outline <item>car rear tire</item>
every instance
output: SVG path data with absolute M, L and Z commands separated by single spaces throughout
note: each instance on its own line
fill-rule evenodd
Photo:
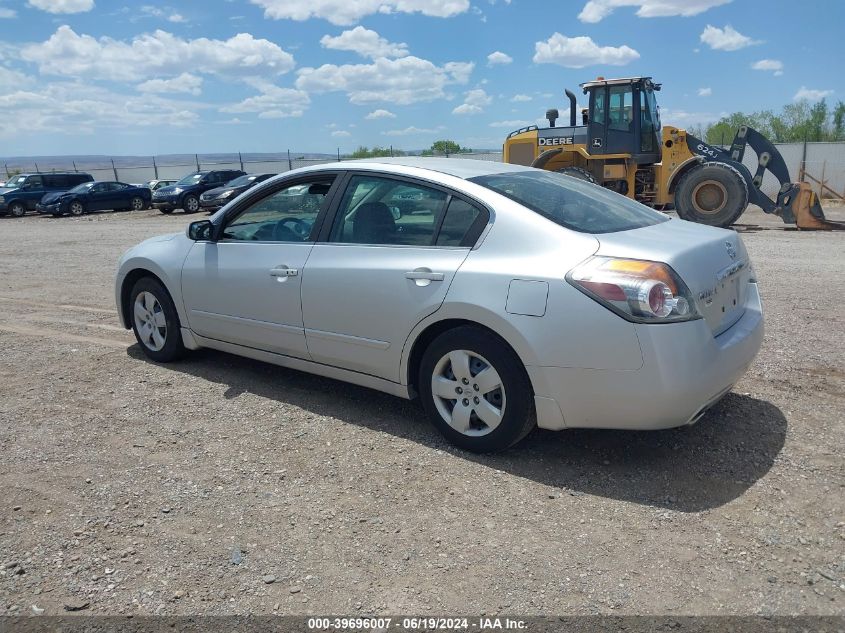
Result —
M 144 209 L 146 205 L 142 197 L 136 196 L 131 199 L 130 204 L 130 210 L 135 211 L 139 211 Z
M 69 211 L 71 215 L 76 216 L 82 216 L 85 212 L 85 207 L 79 200 L 75 200 L 70 203 L 69 207 Z
M 9 214 L 14 217 L 18 218 L 23 217 L 26 213 L 26 208 L 24 204 L 20 202 L 13 202 L 9 207 Z
M 557 170 L 557 173 L 561 173 L 572 177 L 592 183 L 597 184 L 595 177 L 590 172 L 585 169 L 577 167 L 565 167 Z
M 154 361 L 164 363 L 177 360 L 183 356 L 186 350 L 182 341 L 179 317 L 169 293 L 159 281 L 150 277 L 143 277 L 135 283 L 132 289 L 128 306 L 133 332 L 144 354 Z
M 682 219 L 708 225 L 726 228 L 732 225 L 741 215 L 748 205 L 749 195 L 747 184 L 740 172 L 726 163 L 708 162 L 694 167 L 682 176 L 675 191 L 674 204 L 676 211 Z
M 466 450 L 479 453 L 501 451 L 519 442 L 534 428 L 536 421 L 531 384 L 521 360 L 501 338 L 490 332 L 472 326 L 464 326 L 442 333 L 426 348 L 421 361 L 417 385 L 424 408 L 434 426 L 452 443 Z
M 196 213 L 200 207 L 198 197 L 191 195 L 184 197 L 183 204 L 183 210 L 187 213 Z

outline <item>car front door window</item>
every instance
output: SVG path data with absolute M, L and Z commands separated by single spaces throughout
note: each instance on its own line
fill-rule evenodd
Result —
M 296 242 L 308 242 L 318 214 L 331 185 L 331 181 L 317 180 L 286 187 L 267 196 L 251 205 L 227 225 L 223 232 L 223 239 L 229 241 Z

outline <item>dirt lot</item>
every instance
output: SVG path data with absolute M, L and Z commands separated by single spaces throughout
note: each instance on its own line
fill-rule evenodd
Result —
M 429 426 L 417 406 L 376 392 L 206 350 L 174 365 L 159 366 L 145 360 L 130 333 L 120 329 L 113 307 L 112 276 L 121 251 L 147 236 L 182 229 L 190 218 L 147 212 L 58 219 L 0 220 L 0 613 L 61 613 L 67 604 L 91 613 L 486 614 L 843 614 L 845 610 L 845 307 L 845 235 L 785 231 L 779 220 L 748 212 L 740 228 L 755 263 L 767 312 L 767 331 L 763 352 L 736 389 L 692 428 L 650 433 L 578 431 L 533 433 L 522 445 L 500 456 L 475 456 L 453 449 Z

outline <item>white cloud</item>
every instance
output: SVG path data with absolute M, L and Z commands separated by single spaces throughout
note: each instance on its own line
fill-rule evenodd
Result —
M 94 0 L 29 0 L 28 6 L 54 14 L 70 14 L 87 12 L 93 9 L 95 5 Z
M 535 43 L 535 54 L 532 60 L 536 63 L 551 63 L 572 68 L 581 68 L 592 65 L 625 65 L 639 58 L 639 52 L 625 45 L 617 47 L 598 45 L 588 36 L 568 37 L 556 32 L 546 41 L 539 41 Z
M 403 57 L 409 55 L 406 43 L 392 43 L 382 37 L 375 31 L 367 29 L 358 25 L 355 29 L 343 31 L 339 36 L 333 37 L 326 35 L 321 38 L 320 43 L 325 48 L 355 52 L 362 56 L 371 58 L 386 57 Z
M 805 99 L 811 101 L 818 101 L 833 94 L 835 90 L 829 90 L 809 89 L 802 85 L 793 98 L 796 101 Z
M 331 133 L 332 138 L 333 137 L 340 138 L 350 137 L 351 133 L 347 131 L 343 130 L 336 130 Z
M 154 17 L 164 18 L 173 23 L 183 23 L 188 21 L 180 14 L 175 12 L 170 8 L 166 8 L 150 5 L 142 5 L 139 10 L 142 15 Z
M 712 26 L 708 24 L 700 35 L 700 41 L 708 45 L 711 49 L 727 51 L 733 51 L 757 44 L 762 43 L 736 31 L 732 26 L 727 25 L 722 29 Z
M 168 79 L 151 79 L 141 83 L 136 87 L 139 91 L 147 93 L 185 93 L 195 95 L 200 95 L 203 81 L 201 77 L 187 73 L 183 73 L 178 76 Z
M 391 118 L 396 118 L 395 114 L 387 110 L 383 109 L 376 109 L 365 116 L 365 119 L 369 120 L 373 120 Z
M 532 101 L 532 97 L 528 95 L 522 94 L 517 94 L 512 97 L 510 101 L 513 102 L 527 102 Z
M 775 76 L 779 76 L 783 75 L 783 68 L 784 66 L 782 62 L 778 60 L 768 59 L 763 59 L 752 64 L 751 68 L 755 70 L 766 71 L 772 71 Z
M 697 91 L 698 96 L 706 97 L 707 96 L 711 96 L 712 94 L 712 89 L 709 87 L 702 87 L 704 88 L 699 88 Z
M 471 90 L 465 93 L 464 103 L 451 110 L 453 114 L 463 115 L 468 114 L 477 114 L 483 112 L 483 107 L 489 105 L 493 99 L 481 88 Z
M 725 116 L 725 113 L 720 114 L 716 114 L 704 112 L 690 112 L 682 110 L 673 110 L 661 108 L 661 119 L 668 122 L 673 125 L 685 125 L 690 126 L 694 125 L 711 123 L 719 119 L 720 117 Z
M 3 7 L 0 7 L 0 19 L 11 19 L 16 17 L 17 13 L 15 10 Z
M 638 7 L 636 14 L 640 18 L 679 16 L 689 17 L 705 12 L 711 8 L 729 3 L 732 0 L 589 0 L 584 6 L 578 17 L 582 22 L 595 23 L 600 21 L 611 14 L 616 8 L 625 7 Z
M 34 83 L 32 79 L 24 74 L 14 70 L 0 66 L 0 94 L 21 90 L 30 86 Z
M 495 51 L 487 56 L 488 61 L 488 65 L 492 66 L 495 65 L 504 65 L 512 63 L 513 60 L 511 56 L 499 51 Z
M 527 126 L 531 124 L 529 121 L 519 120 L 505 120 L 493 122 L 489 124 L 490 127 L 516 129 Z
M 473 63 L 451 62 L 438 66 L 429 61 L 413 56 L 409 56 L 397 59 L 378 58 L 370 64 L 340 65 L 326 64 L 317 68 L 304 68 L 299 71 L 295 86 L 301 90 L 318 93 L 336 91 L 346 92 L 351 103 L 364 104 L 383 102 L 403 105 L 434 100 L 445 97 L 445 89 L 447 85 L 466 83 L 474 67 Z
M 245 73 L 264 74 L 280 74 L 290 71 L 295 65 L 293 57 L 274 43 L 264 39 L 257 39 L 247 33 L 240 33 L 226 40 L 215 40 L 204 38 L 186 40 L 161 30 L 135 37 L 130 43 L 106 37 L 97 38 L 87 35 L 78 35 L 68 25 L 63 25 L 45 42 L 26 45 L 21 51 L 21 59 L 38 64 L 40 73 L 65 76 L 129 81 L 165 74 L 171 75 L 183 72 L 203 72 L 241 76 Z
M 483 109 L 478 106 L 465 103 L 454 108 L 452 111 L 453 114 L 461 115 L 482 113 Z
M 359 21 L 365 16 L 379 13 L 383 14 L 398 13 L 420 13 L 427 16 L 438 17 L 451 17 L 468 11 L 470 7 L 470 0 L 251 0 L 251 2 L 263 8 L 265 17 L 276 19 L 290 19 L 301 21 L 314 17 L 324 19 L 335 25 L 350 25 Z
M 405 136 L 416 135 L 433 134 L 445 129 L 441 126 L 434 128 L 420 128 L 413 126 L 407 128 L 387 131 L 382 133 L 383 135 L 392 136 Z
M 465 103 L 477 106 L 485 106 L 491 104 L 492 98 L 482 89 L 474 89 L 465 93 Z
M 257 113 L 259 118 L 266 119 L 273 119 L 295 117 L 300 117 L 311 102 L 308 94 L 300 90 L 280 87 L 262 82 L 252 82 L 261 94 L 249 97 L 238 103 L 219 108 L 221 112 L 234 113 Z
M 63 134 L 88 134 L 101 130 L 118 129 L 122 131 L 135 129 L 191 127 L 199 120 L 198 111 L 206 107 L 204 104 L 172 100 L 152 94 L 132 96 L 107 90 L 87 83 L 69 82 L 57 82 L 40 89 L 21 90 L 0 96 L 0 110 L 5 114 L 0 120 L 0 137 L 17 137 L 36 132 L 53 132 Z M 20 128 L 20 120 L 26 120 L 25 129 Z

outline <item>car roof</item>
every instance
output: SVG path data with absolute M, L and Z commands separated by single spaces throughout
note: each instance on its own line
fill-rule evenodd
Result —
M 341 166 L 346 169 L 354 168 L 355 164 L 372 168 L 377 168 L 381 166 L 399 166 L 431 170 L 464 179 L 500 173 L 524 171 L 531 168 L 523 166 L 491 161 L 458 158 L 406 156 L 402 157 L 389 157 L 374 159 L 363 159 L 336 163 L 334 167 Z

